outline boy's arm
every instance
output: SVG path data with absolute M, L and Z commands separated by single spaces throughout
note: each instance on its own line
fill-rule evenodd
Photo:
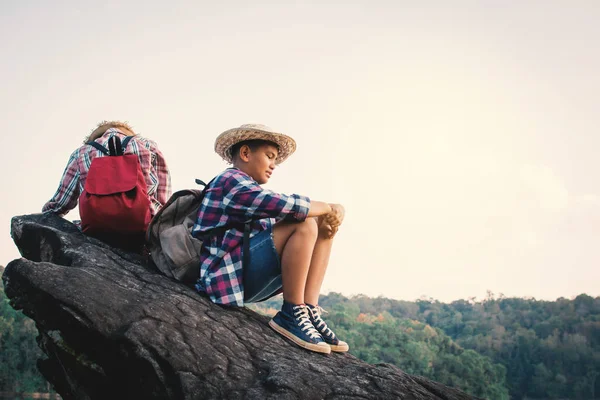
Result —
M 310 217 L 316 217 L 328 214 L 332 212 L 332 208 L 330 204 L 320 201 L 311 200 L 310 203 L 310 208 L 307 216 Z
M 76 206 L 77 204 L 79 193 L 79 172 L 77 162 L 79 152 L 78 149 L 73 152 L 70 157 L 61 179 L 60 185 L 53 197 L 42 207 L 42 212 L 54 212 L 62 216 L 63 216 Z
M 157 200 L 163 205 L 168 201 L 172 194 L 171 179 L 170 172 L 165 159 L 162 153 L 155 144 L 151 147 L 151 151 L 156 155 L 152 159 L 153 164 L 152 167 L 156 172 L 158 180 L 158 186 L 156 196 Z
M 287 220 L 304 221 L 307 217 L 312 203 L 308 197 L 295 194 L 291 195 L 287 195 L 270 191 L 263 188 L 255 182 L 249 179 L 238 179 L 234 187 L 230 190 L 224 189 L 226 193 L 223 198 L 224 212 L 240 222 L 244 222 L 250 219 L 254 220 L 266 218 L 275 218 L 276 221 Z

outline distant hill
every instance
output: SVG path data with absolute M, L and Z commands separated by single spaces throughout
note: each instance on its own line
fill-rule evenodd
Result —
M 413 301 L 401 301 L 381 297 L 373 298 L 361 295 L 348 298 L 336 292 L 321 296 L 320 305 L 330 312 L 325 317 L 337 334 L 349 343 L 353 354 L 371 363 L 386 362 L 394 364 L 409 373 L 421 375 L 464 390 L 471 394 L 491 399 L 532 399 L 591 399 L 600 398 L 600 299 L 583 294 L 571 300 L 560 298 L 555 301 L 541 301 L 533 299 L 496 297 L 491 292 L 485 300 L 461 300 L 446 304 L 432 299 Z M 281 307 L 281 297 L 249 307 L 271 315 Z

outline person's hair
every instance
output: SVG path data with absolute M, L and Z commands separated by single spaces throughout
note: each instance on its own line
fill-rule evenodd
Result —
M 275 143 L 267 140 L 259 139 L 255 139 L 249 140 L 239 142 L 231 146 L 229 150 L 230 155 L 233 162 L 239 157 L 239 152 L 241 148 L 246 144 L 251 150 L 253 152 L 260 147 L 264 145 L 270 145 L 275 147 L 279 150 L 279 146 Z
M 103 135 L 108 129 L 113 128 L 119 128 L 120 131 L 127 136 L 136 136 L 131 126 L 127 122 L 117 121 L 101 121 L 93 131 L 84 139 L 84 143 L 95 140 Z

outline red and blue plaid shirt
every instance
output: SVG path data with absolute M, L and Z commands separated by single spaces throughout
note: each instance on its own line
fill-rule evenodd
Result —
M 242 246 L 245 221 L 252 220 L 250 237 L 271 227 L 273 223 L 283 220 L 302 221 L 306 219 L 310 206 L 310 200 L 307 196 L 279 194 L 263 188 L 247 174 L 235 168 L 230 168 L 217 175 L 208 188 L 199 211 L 197 220 L 192 231 L 193 236 L 202 237 L 203 243 L 201 255 L 200 276 L 196 286 L 198 291 L 207 293 L 212 301 L 219 304 L 242 306 L 244 297 L 242 262 Z M 213 228 L 223 228 L 212 232 Z
M 137 135 L 127 144 L 124 154 L 137 154 L 147 185 L 147 190 L 151 203 L 151 213 L 153 217 L 158 210 L 168 199 L 171 195 L 171 180 L 169 171 L 163 156 L 155 142 Z M 77 205 L 79 195 L 83 190 L 90 166 L 94 158 L 105 156 L 99 150 L 90 145 L 84 144 L 71 154 L 64 172 L 58 189 L 52 198 L 42 207 L 42 212 L 51 211 L 63 216 Z M 95 141 L 106 147 L 110 137 L 117 135 L 122 141 L 126 136 L 117 128 L 110 128 L 99 138 Z

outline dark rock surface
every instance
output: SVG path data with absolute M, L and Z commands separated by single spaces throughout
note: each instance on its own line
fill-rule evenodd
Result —
M 64 399 L 269 399 L 472 399 L 462 392 L 421 377 L 410 376 L 391 364 L 370 365 L 348 354 L 319 355 L 299 348 L 274 333 L 267 325 L 268 319 L 250 310 L 218 306 L 193 290 L 145 267 L 138 257 L 109 247 L 80 233 L 74 225 L 58 216 L 36 214 L 12 218 L 11 234 L 23 257 L 13 261 L 6 267 L 3 276 L 6 293 L 15 309 L 21 309 L 36 322 L 39 332 L 39 343 L 47 358 L 39 361 L 38 367 Z

